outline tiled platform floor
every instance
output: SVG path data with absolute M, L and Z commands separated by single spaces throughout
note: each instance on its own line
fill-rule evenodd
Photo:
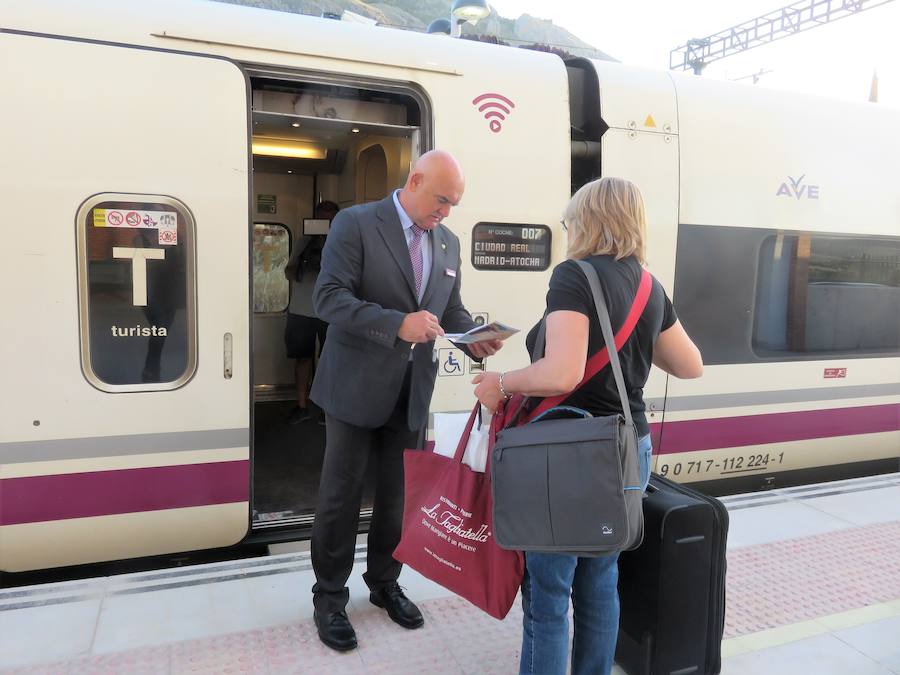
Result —
M 418 673 L 516 673 L 522 612 L 517 605 L 504 622 L 498 622 L 407 569 L 401 579 L 426 616 L 426 627 L 415 631 L 402 630 L 368 602 L 357 563 L 351 581 L 351 616 L 361 641 L 358 651 L 338 655 L 319 644 L 311 618 L 309 558 L 307 553 L 285 553 L 266 558 L 0 592 L 0 666 L 3 673 L 150 673 Z M 900 474 L 726 499 L 731 519 L 723 673 L 900 675 Z
M 900 520 L 742 548 L 729 552 L 728 563 L 725 639 L 900 599 Z

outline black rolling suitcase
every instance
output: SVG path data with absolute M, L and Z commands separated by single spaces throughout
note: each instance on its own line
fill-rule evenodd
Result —
M 653 473 L 644 500 L 645 533 L 642 545 L 636 550 L 622 553 L 619 562 L 619 587 L 621 613 L 616 660 L 630 675 L 714 675 L 721 671 L 721 643 L 724 627 L 725 599 L 726 545 L 728 513 L 720 501 Z

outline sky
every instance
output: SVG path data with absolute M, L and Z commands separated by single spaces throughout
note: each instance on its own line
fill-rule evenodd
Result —
M 725 58 L 706 67 L 702 76 L 735 80 L 763 70 L 772 72 L 762 75 L 756 86 L 794 91 L 854 101 L 868 101 L 873 74 L 877 70 L 879 103 L 900 109 L 900 1 L 895 0 L 796 35 Z M 501 16 L 515 18 L 524 13 L 550 20 L 611 56 L 627 64 L 668 70 L 670 51 L 691 39 L 705 37 L 793 3 L 795 0 L 570 0 L 488 0 Z M 741 81 L 752 84 L 754 79 L 747 77 Z

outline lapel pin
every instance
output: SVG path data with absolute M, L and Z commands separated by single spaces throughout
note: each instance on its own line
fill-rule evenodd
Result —
M 441 242 L 441 247 L 442 251 L 446 251 L 447 247 L 445 242 Z

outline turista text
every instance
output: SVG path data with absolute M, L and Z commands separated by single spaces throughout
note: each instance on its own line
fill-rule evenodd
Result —
M 148 337 L 152 336 L 167 337 L 167 327 L 143 326 L 139 325 L 130 327 L 120 327 L 112 324 L 111 329 L 111 333 L 113 337 Z

